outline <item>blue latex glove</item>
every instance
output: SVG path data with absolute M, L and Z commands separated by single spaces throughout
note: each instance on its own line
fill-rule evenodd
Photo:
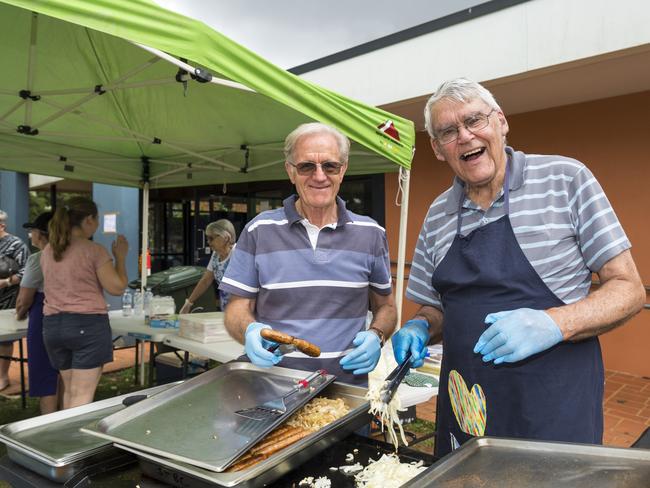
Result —
M 272 329 L 269 325 L 257 322 L 253 322 L 247 326 L 245 334 L 245 352 L 251 362 L 257 366 L 268 368 L 273 366 L 279 362 L 283 356 L 278 353 L 273 353 L 267 350 L 278 343 L 261 338 L 260 331 L 265 328 Z
M 410 362 L 412 368 L 418 368 L 424 364 L 424 359 L 427 353 L 427 347 L 429 340 L 429 328 L 427 320 L 417 319 L 413 319 L 406 322 L 392 337 L 392 345 L 395 358 L 398 364 L 402 364 L 404 362 L 407 352 L 411 350 L 411 357 Z
M 485 318 L 485 323 L 490 325 L 479 338 L 474 348 L 474 352 L 483 355 L 483 361 L 488 362 L 494 360 L 494 364 L 499 364 L 505 362 L 516 362 L 550 348 L 563 340 L 562 332 L 552 318 L 545 311 L 522 308 L 511 311 L 505 311 L 488 314 Z
M 357 333 L 352 343 L 356 347 L 339 361 L 340 366 L 345 370 L 352 370 L 353 374 L 357 375 L 366 374 L 373 370 L 376 366 L 379 360 L 381 353 L 381 342 L 377 334 L 371 331 L 362 331 Z

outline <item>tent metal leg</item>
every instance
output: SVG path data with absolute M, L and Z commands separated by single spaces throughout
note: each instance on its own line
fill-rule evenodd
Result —
M 396 292 L 397 324 L 397 328 L 401 327 L 402 319 L 403 296 L 405 273 L 405 261 L 406 239 L 408 216 L 410 177 L 410 171 L 400 167 L 399 178 L 399 186 L 403 194 L 401 203 L 400 216 L 399 236 L 396 283 Z
M 18 339 L 19 345 L 19 356 L 20 370 L 21 392 L 21 400 L 22 408 L 25 409 L 26 407 L 25 376 L 24 367 L 25 362 L 23 342 L 21 338 L 19 341 Z

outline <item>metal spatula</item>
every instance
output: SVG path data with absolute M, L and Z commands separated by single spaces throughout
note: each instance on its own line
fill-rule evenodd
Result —
M 296 394 L 307 391 L 311 385 L 326 378 L 327 372 L 321 369 L 315 372 L 306 378 L 301 380 L 289 391 L 281 397 L 271 400 L 257 406 L 235 411 L 235 414 L 254 420 L 263 421 L 283 415 L 287 411 L 286 400 Z

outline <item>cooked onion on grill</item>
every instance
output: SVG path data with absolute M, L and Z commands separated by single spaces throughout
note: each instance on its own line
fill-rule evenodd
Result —
M 384 454 L 379 460 L 375 461 L 370 458 L 369 463 L 363 471 L 355 475 L 355 484 L 357 488 L 398 488 L 411 479 L 426 469 L 423 465 L 422 461 L 415 463 L 402 463 L 396 455 L 392 454 Z
M 287 425 L 304 429 L 314 432 L 319 430 L 330 423 L 346 415 L 350 410 L 341 398 L 333 399 L 319 397 L 312 400 L 303 407 L 286 422 Z

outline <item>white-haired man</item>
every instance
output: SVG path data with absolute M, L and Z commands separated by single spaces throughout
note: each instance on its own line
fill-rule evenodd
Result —
M 598 335 L 617 327 L 641 309 L 646 295 L 630 252 L 631 245 L 603 191 L 591 172 L 580 162 L 566 157 L 523 154 L 505 145 L 509 127 L 505 115 L 489 91 L 477 83 L 462 78 L 443 83 L 424 108 L 426 124 L 436 158 L 449 164 L 456 176 L 453 185 L 432 203 L 421 231 L 410 272 L 407 297 L 422 306 L 417 313 L 392 339 L 396 359 L 401 363 L 410 350 L 414 367 L 422 363 L 427 343 L 443 340 L 444 351 L 437 411 L 436 455 L 444 455 L 473 436 L 487 435 L 589 443 L 602 443 L 604 374 Z M 590 292 L 591 272 L 597 273 L 602 286 Z
M 226 327 L 233 337 L 244 344 L 247 356 L 256 365 L 269 367 L 282 361 L 281 366 L 312 371 L 323 368 L 337 376 L 339 381 L 355 384 L 367 384 L 367 374 L 376 366 L 384 340 L 390 336 L 396 324 L 396 312 L 392 293 L 390 267 L 385 231 L 374 220 L 350 212 L 337 195 L 348 164 L 349 140 L 337 130 L 320 123 L 302 124 L 287 137 L 285 143 L 286 171 L 297 192 L 285 200 L 282 208 L 261 213 L 249 223 L 241 234 L 220 288 L 232 294 L 225 316 Z M 321 347 L 320 358 L 311 358 L 299 352 L 278 356 L 266 350 L 272 345 L 261 337 L 261 330 L 269 327 L 310 341 Z M 366 330 L 366 319 L 369 306 L 373 314 L 372 324 Z

